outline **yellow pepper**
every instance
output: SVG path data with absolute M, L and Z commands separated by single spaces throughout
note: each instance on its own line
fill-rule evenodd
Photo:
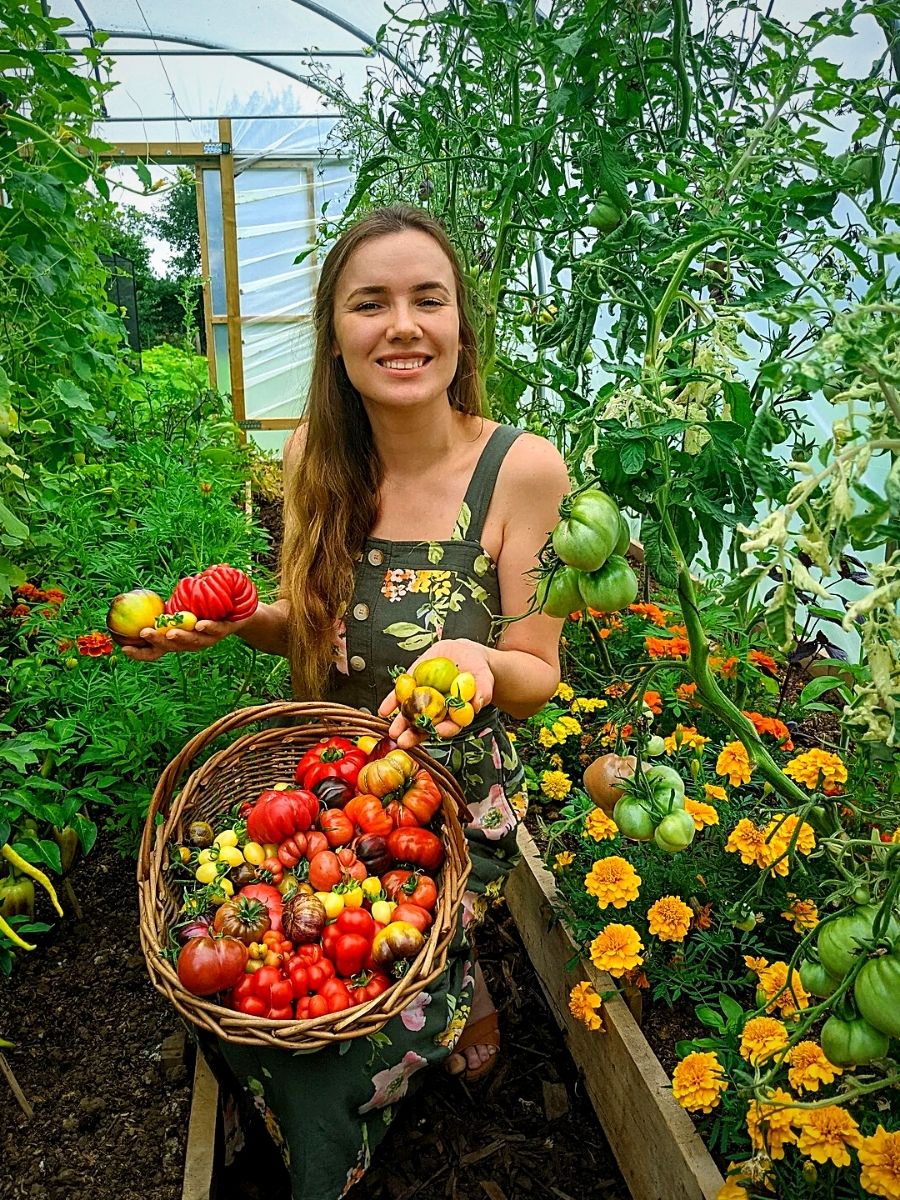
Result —
M 20 872 L 29 876 L 42 886 L 47 892 L 58 915 L 63 916 L 64 914 L 53 885 L 45 874 L 21 857 L 9 844 L 5 843 L 0 848 L 0 854 L 10 862 Z
M 8 923 L 3 917 L 0 917 L 0 933 L 8 939 L 15 945 L 20 948 L 29 951 L 34 950 L 36 946 L 23 940 Z

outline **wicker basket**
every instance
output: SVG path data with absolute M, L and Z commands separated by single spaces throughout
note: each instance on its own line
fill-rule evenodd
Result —
M 442 790 L 443 841 L 446 852 L 434 922 L 424 946 L 401 979 L 377 998 L 351 1009 L 309 1020 L 276 1021 L 247 1016 L 185 991 L 172 964 L 159 953 L 168 941 L 167 932 L 181 905 L 167 878 L 168 848 L 171 843 L 184 843 L 187 826 L 195 819 L 211 820 L 237 803 L 253 800 L 276 781 L 293 779 L 294 769 L 304 751 L 322 737 L 340 735 L 352 738 L 367 734 L 385 736 L 388 727 L 385 721 L 342 705 L 284 702 L 243 709 L 229 714 L 193 738 L 166 767 L 155 790 L 143 832 L 137 871 L 141 942 L 152 983 L 175 1007 L 181 1016 L 203 1030 L 233 1043 L 309 1051 L 376 1032 L 443 972 L 449 946 L 456 932 L 459 909 L 470 866 L 461 819 L 471 819 L 458 784 L 451 774 L 417 747 L 408 753 L 431 773 Z M 178 783 L 197 757 L 220 737 L 242 727 L 287 719 L 298 723 L 247 733 L 208 759 L 190 775 L 178 793 Z

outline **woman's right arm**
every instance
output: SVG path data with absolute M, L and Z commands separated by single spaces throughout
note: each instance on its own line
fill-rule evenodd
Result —
M 123 647 L 123 653 L 137 661 L 155 661 L 168 652 L 197 651 L 210 648 L 227 636 L 236 635 L 256 650 L 288 657 L 288 626 L 289 604 L 285 598 L 271 604 L 260 603 L 254 615 L 240 622 L 199 621 L 194 630 L 146 628 L 140 632 L 141 638 L 148 643 L 147 647 Z M 305 436 L 305 427 L 300 425 L 286 442 L 283 458 L 283 470 L 286 490 L 302 449 Z

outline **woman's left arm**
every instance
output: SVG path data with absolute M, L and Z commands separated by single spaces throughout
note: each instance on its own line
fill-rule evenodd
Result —
M 538 566 L 538 554 L 557 521 L 560 500 L 570 489 L 565 462 L 547 440 L 525 433 L 509 451 L 499 477 L 492 504 L 499 504 L 504 536 L 497 563 L 502 616 L 520 618 L 507 625 L 495 649 L 467 639 L 441 640 L 429 648 L 416 662 L 436 657 L 449 657 L 463 671 L 470 671 L 476 678 L 476 710 L 491 702 L 514 718 L 521 719 L 536 713 L 556 690 L 560 676 L 558 649 L 563 621 L 536 612 L 522 618 L 532 604 L 536 581 L 530 573 Z M 391 735 L 405 745 L 421 741 L 421 735 L 410 729 L 404 717 L 397 715 L 391 725 Z M 385 717 L 395 710 L 396 699 L 392 691 L 380 706 L 379 713 Z M 434 730 L 440 736 L 449 737 L 458 732 L 452 722 L 443 721 Z

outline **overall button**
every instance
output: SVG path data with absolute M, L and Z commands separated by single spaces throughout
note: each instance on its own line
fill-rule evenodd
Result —
M 366 715 L 372 715 L 372 710 L 365 706 L 360 706 L 359 709 L 360 712 Z
M 362 621 L 367 619 L 369 615 L 369 608 L 367 604 L 363 603 L 358 603 L 353 610 L 353 616 L 358 620 Z
M 384 553 L 377 549 L 372 549 L 368 554 L 368 560 L 371 565 L 376 566 L 382 565 L 384 561 Z
M 366 665 L 365 661 L 360 655 L 354 655 L 349 660 L 349 665 L 352 670 L 359 672 L 364 670 Z

